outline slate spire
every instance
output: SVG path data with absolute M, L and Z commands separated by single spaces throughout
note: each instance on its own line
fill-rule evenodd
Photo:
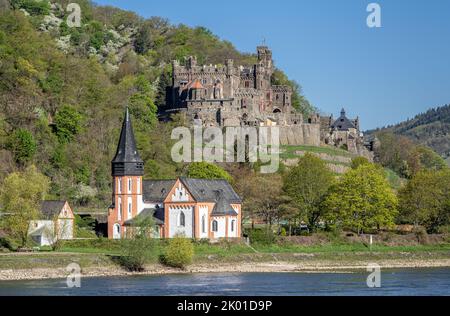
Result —
M 115 157 L 114 158 L 111 163 L 112 167 L 112 176 L 123 176 L 127 175 L 134 176 L 142 176 L 144 173 L 143 165 L 143 161 L 140 157 L 137 149 L 134 135 L 131 120 L 127 106 L 118 145 Z

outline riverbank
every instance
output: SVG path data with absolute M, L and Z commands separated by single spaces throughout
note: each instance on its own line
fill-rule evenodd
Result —
M 65 278 L 69 273 L 65 268 L 69 263 L 76 262 L 81 266 L 82 277 L 96 277 L 154 275 L 190 273 L 246 273 L 250 272 L 267 273 L 279 273 L 296 272 L 311 273 L 318 272 L 341 273 L 346 272 L 350 273 L 359 270 L 365 270 L 368 264 L 373 263 L 380 265 L 381 269 L 410 268 L 425 268 L 450 267 L 450 251 L 441 251 L 425 252 L 364 252 L 324 254 L 298 253 L 274 253 L 238 255 L 231 259 L 212 255 L 197 257 L 194 263 L 184 270 L 171 268 L 155 263 L 147 265 L 144 272 L 136 273 L 129 272 L 114 264 L 107 255 L 91 254 L 65 253 L 0 255 L 0 280 L 28 280 Z M 14 262 L 22 262 L 22 265 L 15 265 Z

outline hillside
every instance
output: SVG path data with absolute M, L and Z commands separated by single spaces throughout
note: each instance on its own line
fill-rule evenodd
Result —
M 255 55 L 240 52 L 229 42 L 219 38 L 206 28 L 172 24 L 164 18 L 156 17 L 145 19 L 134 13 L 111 7 L 98 6 L 87 0 L 59 0 L 55 1 L 15 0 L 0 0 L 0 184 L 7 174 L 33 164 L 52 181 L 49 198 L 68 199 L 75 205 L 105 208 L 110 201 L 110 162 L 116 147 L 125 105 L 128 105 L 132 116 L 139 150 L 145 163 L 145 178 L 172 178 L 183 173 L 183 166 L 172 162 L 170 155 L 170 132 L 175 124 L 183 124 L 180 117 L 175 116 L 172 123 L 160 123 L 157 118 L 158 109 L 165 106 L 166 88 L 171 82 L 171 60 L 177 60 L 182 64 L 189 55 L 196 55 L 199 63 L 220 64 L 227 58 L 233 58 L 236 64 L 248 65 L 255 62 Z M 278 68 L 272 80 L 280 84 L 290 84 L 294 89 L 293 104 L 300 111 L 308 111 L 311 107 L 306 99 L 300 94 L 300 87 Z M 74 2 L 81 6 L 81 27 L 69 27 L 67 5 Z
M 424 113 L 418 114 L 413 118 L 392 126 L 388 126 L 384 128 L 370 131 L 368 133 L 390 132 L 407 137 L 416 143 L 428 146 L 445 158 L 450 162 L 450 105 L 446 105 L 444 106 L 431 109 Z

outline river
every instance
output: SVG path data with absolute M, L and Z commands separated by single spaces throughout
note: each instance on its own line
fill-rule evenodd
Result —
M 361 271 L 350 273 L 236 273 L 210 274 L 184 274 L 149 276 L 81 278 L 81 288 L 68 288 L 65 280 L 5 281 L 0 281 L 0 295 L 84 295 L 88 296 L 103 295 L 151 295 L 223 295 L 252 296 L 265 295 L 270 296 L 285 295 L 289 296 L 300 295 L 446 295 L 450 295 L 450 268 L 436 268 L 432 269 L 418 269 L 386 270 L 381 272 L 381 288 L 369 288 L 366 284 L 366 279 L 370 272 Z

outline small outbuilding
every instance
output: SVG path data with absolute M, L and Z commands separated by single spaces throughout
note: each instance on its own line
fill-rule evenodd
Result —
M 74 214 L 68 202 L 66 201 L 42 201 L 41 206 L 41 219 L 30 221 L 30 224 L 28 233 L 30 236 L 38 245 L 43 246 L 51 245 L 58 239 L 64 240 L 73 239 L 74 237 Z

